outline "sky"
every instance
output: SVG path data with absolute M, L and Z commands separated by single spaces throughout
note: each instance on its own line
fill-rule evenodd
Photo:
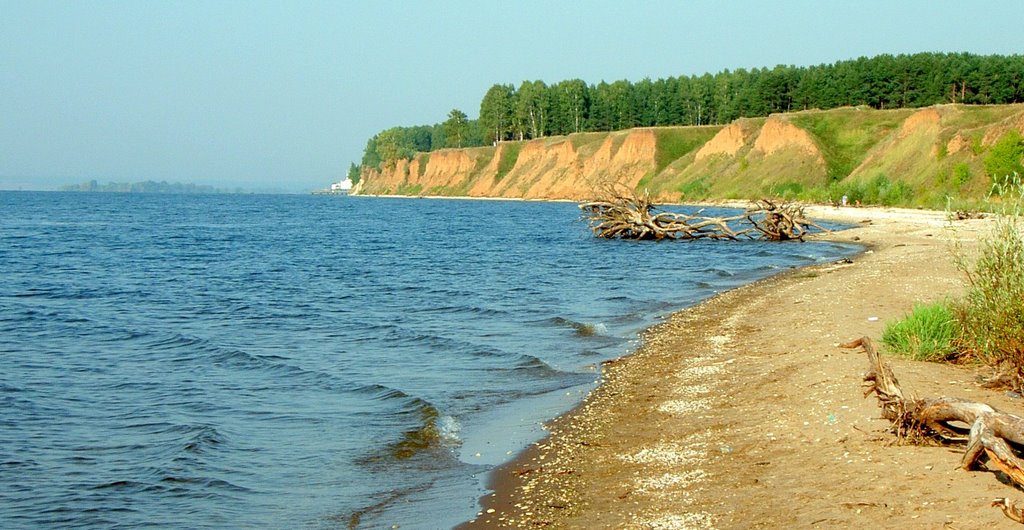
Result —
M 261 191 L 308 192 L 344 178 L 350 163 L 358 163 L 368 138 L 389 127 L 440 123 L 456 107 L 475 119 L 482 97 L 492 85 L 540 79 L 550 84 L 577 77 L 589 83 L 712 73 L 725 69 L 820 64 L 885 53 L 966 52 L 981 54 L 1020 54 L 1020 23 L 1024 18 L 1024 1 L 967 2 L 938 0 L 884 1 L 555 1 L 551 0 L 414 2 L 390 0 L 302 1 L 0 1 L 0 189 L 50 189 L 94 179 L 102 183 L 159 180 Z

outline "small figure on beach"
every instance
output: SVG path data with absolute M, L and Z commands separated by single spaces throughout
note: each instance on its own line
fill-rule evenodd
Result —
M 841 206 L 845 207 L 848 206 L 848 197 L 847 195 L 843 195 L 841 199 Z

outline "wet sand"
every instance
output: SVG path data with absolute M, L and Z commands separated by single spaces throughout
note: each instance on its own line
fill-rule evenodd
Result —
M 857 224 L 857 228 L 824 236 L 831 240 L 860 242 L 867 250 L 847 263 L 834 263 L 796 270 L 722 294 L 677 314 L 646 332 L 640 350 L 604 365 L 602 382 L 576 410 L 549 423 L 550 436 L 492 474 L 494 494 L 483 499 L 481 514 L 464 528 L 628 528 L 632 529 L 749 528 L 977 528 L 1008 525 L 1009 521 L 988 503 L 995 497 L 1024 497 L 989 472 L 958 469 L 962 448 L 897 446 L 873 399 L 864 399 L 860 380 L 868 365 L 862 351 L 841 349 L 837 344 L 865 335 L 879 340 L 886 321 L 905 315 L 915 304 L 958 294 L 963 287 L 950 255 L 951 230 L 942 213 L 908 210 L 812 207 L 807 214 Z M 1023 401 L 977 386 L 978 369 L 895 360 L 891 362 L 906 391 L 918 395 L 949 395 L 984 401 L 1007 411 L 1024 410 Z M 988 220 L 954 222 L 956 236 L 968 246 L 989 228 Z

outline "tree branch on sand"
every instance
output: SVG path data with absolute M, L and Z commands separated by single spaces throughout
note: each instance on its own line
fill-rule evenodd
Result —
M 870 338 L 863 337 L 840 346 L 847 348 L 862 347 L 867 355 L 870 369 L 863 378 L 866 384 L 865 397 L 874 393 L 882 410 L 882 417 L 890 421 L 899 440 L 920 443 L 930 440 L 945 444 L 966 443 L 966 449 L 960 464 L 961 468 L 968 471 L 982 468 L 986 462 L 1003 473 L 1013 484 L 1024 488 L 1024 461 L 1017 453 L 1024 444 L 1024 418 L 996 410 L 987 404 L 949 397 L 927 398 L 907 398 L 889 364 L 883 361 Z M 1005 498 L 993 500 L 992 506 L 1000 508 L 1006 516 L 1024 524 L 1024 512 Z
M 757 201 L 743 213 L 728 217 L 705 217 L 700 215 L 703 209 L 692 215 L 674 212 L 659 212 L 648 194 L 621 193 L 608 189 L 599 198 L 579 204 L 582 219 L 587 221 L 596 237 L 645 240 L 745 239 L 778 241 L 791 240 L 803 241 L 810 228 L 827 231 L 804 216 L 804 208 L 798 204 L 778 203 L 768 199 Z

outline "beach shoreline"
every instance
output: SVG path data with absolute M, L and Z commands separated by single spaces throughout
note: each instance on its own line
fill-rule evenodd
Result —
M 721 294 L 680 312 L 646 331 L 636 352 L 604 364 L 601 384 L 574 410 L 548 423 L 549 436 L 491 473 L 489 487 L 495 492 L 482 499 L 480 516 L 458 528 L 764 528 L 876 526 L 918 528 L 993 526 L 1002 523 L 1003 514 L 987 506 L 992 497 L 1013 493 L 990 473 L 958 470 L 959 453 L 940 447 L 895 446 L 873 400 L 864 399 L 859 381 L 868 364 L 860 351 L 838 349 L 837 344 L 865 334 L 879 340 L 885 321 L 900 317 L 916 304 L 954 295 L 963 288 L 949 252 L 954 236 L 968 245 L 989 227 L 986 219 L 948 223 L 943 212 L 873 208 L 810 207 L 806 210 L 810 217 L 850 223 L 854 228 L 821 236 L 828 240 L 860 243 L 866 250 L 851 260 L 796 269 Z M 976 369 L 894 360 L 894 367 L 904 386 L 919 395 L 953 395 L 987 402 L 1010 411 L 1021 402 L 975 385 Z

